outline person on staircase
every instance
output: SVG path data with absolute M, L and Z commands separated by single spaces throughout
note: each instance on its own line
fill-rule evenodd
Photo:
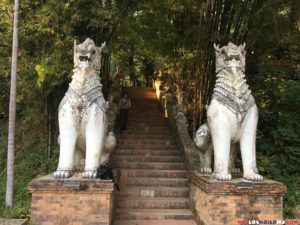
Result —
M 128 93 L 126 92 L 124 92 L 119 102 L 118 112 L 119 116 L 119 120 L 120 130 L 126 130 L 127 128 L 128 116 L 128 112 L 131 106 L 131 101 L 128 96 Z

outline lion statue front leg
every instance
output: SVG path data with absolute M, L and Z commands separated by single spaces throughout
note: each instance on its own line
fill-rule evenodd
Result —
M 92 107 L 86 126 L 86 132 L 85 130 L 86 140 L 86 153 L 85 166 L 85 170 L 82 174 L 83 178 L 96 178 L 97 169 L 99 165 L 99 161 L 103 150 L 104 143 L 106 135 L 107 125 L 107 118 L 106 113 L 104 113 L 95 103 Z
M 258 113 L 256 105 L 253 105 L 250 109 L 243 121 L 241 131 L 240 143 L 241 153 L 243 165 L 243 177 L 246 179 L 254 181 L 259 181 L 263 180 L 263 176 L 259 175 L 257 170 L 256 161 L 256 133 L 258 118 Z
M 232 177 L 228 170 L 229 162 L 230 151 L 231 141 L 231 123 L 230 119 L 227 114 L 227 110 L 221 104 L 214 100 L 212 100 L 207 112 L 208 124 L 212 139 L 214 152 L 214 171 L 212 175 L 215 179 L 224 181 L 231 180 Z
M 72 115 L 72 110 L 70 105 L 67 101 L 59 111 L 59 119 L 60 145 L 60 149 L 63 149 L 63 151 L 60 151 L 59 161 L 57 169 L 54 173 L 54 177 L 57 178 L 67 178 L 71 176 L 71 173 L 73 169 L 74 157 L 75 147 L 78 133 L 77 131 L 76 124 Z

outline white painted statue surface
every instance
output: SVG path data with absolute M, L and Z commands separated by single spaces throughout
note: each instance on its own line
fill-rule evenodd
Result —
M 95 178 L 97 169 L 101 161 L 105 161 L 108 157 L 107 154 L 103 154 L 107 130 L 107 112 L 108 104 L 103 97 L 102 88 L 99 77 L 101 61 L 101 51 L 105 46 L 105 42 L 100 48 L 95 46 L 94 41 L 88 38 L 82 44 L 74 45 L 74 69 L 71 83 L 69 84 L 69 88 L 60 104 L 58 113 L 59 121 L 60 143 L 60 151 L 58 167 L 53 177 L 60 178 L 68 178 L 74 168 L 79 168 L 84 164 L 83 178 Z
M 203 173 L 212 173 L 211 165 L 212 155 L 213 148 L 211 140 L 207 123 L 206 123 L 202 125 L 201 125 L 196 132 L 194 139 L 194 141 L 196 145 L 201 151 L 199 154 L 200 162 L 200 172 Z
M 212 159 L 213 145 L 211 138 L 211 137 L 207 123 L 204 123 L 204 124 L 200 126 L 196 132 L 194 139 L 194 141 L 196 145 L 199 149 L 200 150 L 199 154 L 200 162 L 200 172 L 203 173 L 212 173 L 211 163 Z M 229 165 L 229 172 L 234 173 L 240 173 L 240 169 L 235 167 L 234 160 L 236 156 L 239 149 L 238 143 L 232 143 L 230 148 Z
M 249 180 L 258 181 L 263 180 L 262 176 L 258 174 L 256 163 L 256 133 L 258 118 L 257 106 L 246 82 L 245 75 L 245 55 L 246 57 L 245 44 L 237 46 L 230 42 L 228 45 L 221 48 L 215 45 L 216 61 L 216 68 L 217 78 L 211 102 L 207 111 L 208 125 L 213 144 L 214 156 L 214 165 L 213 178 L 220 180 L 231 180 L 231 174 L 229 173 L 230 149 L 233 143 L 239 143 L 241 152 L 243 167 L 243 177 Z

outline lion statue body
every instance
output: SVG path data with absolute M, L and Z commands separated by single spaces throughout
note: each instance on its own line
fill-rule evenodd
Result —
M 232 144 L 239 143 L 240 147 L 243 166 L 243 177 L 249 180 L 258 181 L 263 180 L 262 176 L 258 174 L 256 163 L 256 133 L 258 118 L 257 106 L 245 79 L 245 55 L 246 57 L 245 45 L 237 46 L 230 42 L 228 45 L 221 48 L 215 45 L 216 59 L 216 68 L 217 78 L 212 97 L 207 113 L 208 125 L 212 140 L 214 155 L 214 170 L 212 176 L 218 180 L 231 180 L 231 175 L 229 171 L 230 151 Z
M 97 170 L 100 164 L 108 160 L 107 152 L 112 150 L 105 150 L 107 130 L 107 114 L 108 104 L 103 97 L 101 81 L 99 75 L 101 66 L 101 51 L 105 46 L 105 42 L 100 48 L 95 46 L 94 41 L 88 38 L 82 44 L 74 45 L 74 71 L 69 88 L 60 104 L 58 112 L 60 139 L 60 150 L 59 161 L 57 169 L 54 173 L 54 177 L 59 178 L 66 178 L 71 176 L 72 171 L 84 167 L 83 178 L 95 178 Z M 110 132 L 108 142 L 115 141 L 111 136 Z M 110 143 L 108 146 L 116 145 Z

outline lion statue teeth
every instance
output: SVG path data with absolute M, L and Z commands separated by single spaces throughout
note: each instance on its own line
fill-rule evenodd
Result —
M 246 82 L 245 75 L 245 55 L 246 57 L 245 44 L 237 46 L 230 42 L 228 45 L 221 48 L 215 45 L 216 61 L 216 67 L 217 79 L 211 101 L 207 111 L 208 127 L 212 139 L 214 155 L 214 170 L 212 176 L 218 180 L 231 180 L 231 174 L 229 173 L 230 151 L 232 145 L 239 143 L 240 147 L 243 165 L 243 177 L 248 180 L 257 181 L 263 180 L 262 176 L 258 174 L 256 164 L 256 133 L 258 118 L 257 106 Z
M 108 104 L 103 97 L 101 81 L 99 75 L 101 67 L 101 51 L 106 46 L 104 42 L 100 48 L 95 45 L 93 40 L 87 38 L 83 43 L 78 45 L 74 44 L 74 69 L 72 79 L 69 88 L 59 106 L 58 115 L 59 119 L 60 145 L 60 150 L 59 161 L 57 169 L 54 173 L 54 178 L 67 178 L 71 176 L 73 170 L 77 170 L 84 166 L 83 178 L 96 178 L 97 168 L 102 160 L 105 164 L 108 159 L 108 155 L 115 145 L 116 141 L 112 133 L 107 134 L 107 126 L 108 122 L 107 114 Z M 105 145 L 108 141 L 110 150 L 104 150 Z

